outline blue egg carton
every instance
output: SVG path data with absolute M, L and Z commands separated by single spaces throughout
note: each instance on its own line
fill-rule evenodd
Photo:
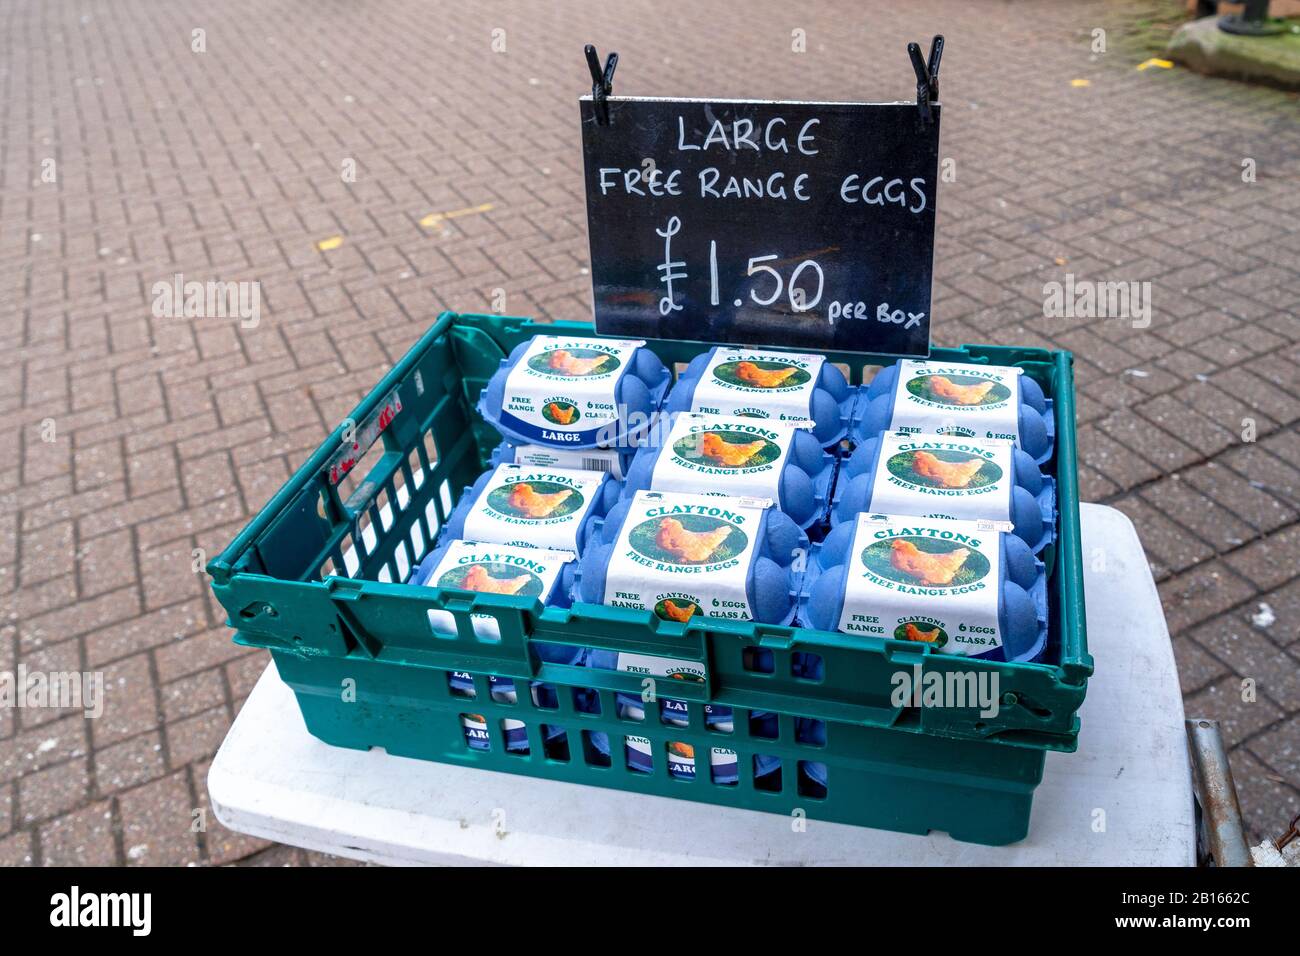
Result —
M 1010 501 L 1003 499 L 997 503 L 1007 505 L 1015 533 L 1038 555 L 1056 540 L 1056 487 L 1053 479 L 1043 474 L 1038 465 L 1027 453 L 1018 448 L 1012 448 L 1013 482 L 1009 487 Z M 872 506 L 872 497 L 881 448 L 881 435 L 876 435 L 861 444 L 841 464 L 831 503 L 830 524 L 833 529 L 845 521 L 851 521 L 860 513 L 881 510 Z M 991 513 L 977 517 L 993 520 L 1007 520 L 1002 516 Z M 935 500 L 936 507 L 941 507 L 941 500 Z
M 614 400 L 619 410 L 618 427 L 611 431 L 602 427 L 565 434 L 563 438 L 550 438 L 545 431 L 503 410 L 506 380 L 535 339 L 544 336 L 536 335 L 514 347 L 506 358 L 502 360 L 480 395 L 477 409 L 484 419 L 506 438 L 518 443 L 531 443 L 569 449 L 630 446 L 649 429 L 662 404 L 671 382 L 670 372 L 654 352 L 643 346 L 636 349 L 633 358 L 621 372 L 614 386 Z
M 739 780 L 739 759 L 733 751 L 715 761 L 713 747 L 708 754 L 713 781 L 720 785 L 731 785 Z M 796 742 L 810 746 L 825 745 L 826 722 L 812 718 L 796 717 L 794 723 Z M 819 761 L 801 761 L 798 770 L 807 777 L 802 782 L 808 795 L 816 797 L 827 785 L 827 766 Z M 775 738 L 779 732 L 779 716 L 774 712 L 754 711 L 749 714 L 748 732 L 759 738 Z M 669 726 L 687 726 L 690 705 L 683 701 L 659 699 L 660 721 Z M 628 720 L 645 720 L 646 705 L 639 696 L 628 693 L 615 694 L 618 718 Z M 731 707 L 705 704 L 705 725 L 730 734 L 734 725 L 734 717 Z M 758 754 L 753 761 L 753 777 L 759 781 L 776 776 L 781 770 L 781 760 L 773 755 Z M 649 772 L 650 766 L 644 749 L 629 746 L 626 751 L 627 767 L 640 772 Z M 693 761 L 688 769 L 683 763 L 668 763 L 669 774 L 683 779 L 693 777 L 698 768 Z M 608 755 L 608 737 L 596 743 Z
M 806 533 L 781 511 L 773 507 L 765 510 L 758 534 L 761 541 L 746 572 L 746 599 L 758 623 L 788 625 L 793 621 L 797 607 L 799 572 L 792 567 L 796 556 L 809 553 L 810 541 Z M 580 560 L 574 583 L 573 602 L 603 603 L 609 562 L 623 523 L 633 503 L 632 498 L 624 497 L 612 508 L 607 516 L 596 523 L 588 545 Z
M 569 607 L 571 603 L 570 599 L 577 570 L 577 559 L 566 563 L 549 593 L 539 598 L 545 605 L 559 607 Z M 422 561 L 412 571 L 407 583 L 423 586 L 436 586 L 429 583 L 432 574 L 456 540 L 449 539 L 443 541 L 426 555 Z
M 1037 464 L 1044 465 L 1052 456 L 1055 444 L 1055 417 L 1052 400 L 1046 398 L 1040 385 L 1027 374 L 1019 377 L 1020 387 L 1017 444 L 1032 457 Z M 855 442 L 860 443 L 884 432 L 898 429 L 893 422 L 899 364 L 894 364 L 881 369 L 869 383 L 859 387 L 860 396 L 854 414 L 852 433 Z M 993 366 L 970 363 L 973 373 Z M 936 428 L 945 417 L 942 412 L 935 411 Z M 944 366 L 959 367 L 966 363 L 943 362 Z M 941 433 L 923 429 L 922 433 Z
M 579 524 L 572 550 L 580 554 L 584 551 L 596 528 L 596 522 L 607 513 L 619 501 L 621 493 L 621 483 L 606 474 L 602 478 L 600 490 Z M 464 490 L 438 536 L 439 547 L 451 541 L 464 538 L 465 523 L 470 512 L 479 500 L 496 470 L 495 466 L 480 475 L 473 485 Z M 528 531 L 521 528 L 521 539 Z
M 809 407 L 802 416 L 814 423 L 813 433 L 824 448 L 835 446 L 848 435 L 858 397 L 841 371 L 828 361 L 822 364 L 817 383 L 812 390 Z M 664 410 L 669 413 L 696 411 L 695 392 L 704 372 L 718 348 L 725 348 L 719 345 L 694 357 L 682 372 L 664 404 Z M 763 404 L 763 395 L 753 394 L 750 402 L 740 403 L 760 408 Z M 779 357 L 780 350 L 763 349 L 754 351 Z M 724 409 L 721 414 L 741 414 L 734 409 Z
M 949 656 L 988 661 L 1030 663 L 1042 659 L 1048 638 L 1047 569 L 1019 537 L 1010 532 L 1001 532 L 1002 561 L 999 588 L 999 630 L 1002 636 L 1003 646 L 981 654 Z M 799 606 L 796 619 L 800 626 L 823 631 L 836 631 L 844 601 L 846 564 L 855 534 L 855 524 L 845 522 L 830 532 L 824 541 L 813 544 L 806 571 L 800 583 Z
M 527 726 L 521 721 L 505 721 L 502 731 L 506 751 L 513 753 L 527 753 L 529 749 Z M 516 684 L 512 678 L 488 675 L 490 699 L 497 704 L 514 705 L 518 703 Z M 532 680 L 529 685 L 532 706 L 549 709 L 558 708 L 558 694 L 554 685 Z M 475 723 L 465 720 L 481 715 L 463 714 L 462 719 L 466 744 L 473 750 L 486 751 L 490 749 L 490 735 L 479 730 Z M 448 672 L 448 687 L 451 693 L 470 699 L 476 694 L 474 676 L 467 672 Z M 556 726 L 547 728 L 543 735 L 549 745 L 566 738 L 566 731 Z
M 775 504 L 802 529 L 808 531 L 828 519 L 837 462 L 836 456 L 827 452 L 810 429 L 797 429 L 778 478 L 779 493 Z M 642 443 L 625 474 L 623 498 L 631 498 L 639 490 L 672 491 L 688 493 L 711 493 L 715 487 L 722 493 L 726 493 L 727 474 L 716 475 L 716 485 L 685 487 L 663 484 L 662 478 L 655 476 L 655 467 L 664 451 L 676 414 L 665 414 Z
M 657 708 L 660 721 L 667 726 L 688 727 L 690 706 L 686 701 L 658 697 L 656 708 L 634 693 L 615 693 L 617 716 L 622 720 L 645 721 L 648 710 Z M 721 705 L 704 705 L 704 725 L 718 733 L 731 734 L 734 730 L 734 714 L 732 708 Z M 775 738 L 779 733 L 779 717 L 775 712 L 753 711 L 748 715 L 749 733 L 762 738 Z M 717 761 L 713 760 L 713 747 L 708 754 L 713 779 L 720 785 L 735 783 L 739 776 L 738 760 L 733 752 Z M 796 738 L 802 743 L 814 746 L 825 745 L 825 722 L 811 718 L 795 718 Z M 752 769 L 756 778 L 768 777 L 780 771 L 780 760 L 773 756 L 757 755 Z M 648 765 L 644 751 L 628 746 L 626 753 L 628 768 L 647 773 Z M 610 670 L 615 669 L 615 656 L 604 651 L 592 654 L 586 666 Z M 826 769 L 824 763 L 808 762 L 808 776 L 826 786 Z M 697 768 L 692 765 L 689 770 L 680 764 L 675 768 L 669 765 L 669 772 L 678 777 L 692 776 Z M 596 745 L 602 753 L 609 754 L 607 736 L 602 734 Z

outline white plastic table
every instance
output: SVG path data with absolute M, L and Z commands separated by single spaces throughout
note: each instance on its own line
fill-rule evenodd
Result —
M 227 736 L 209 772 L 208 786 L 216 819 L 232 830 L 315 850 L 385 864 L 741 865 L 768 864 L 1193 866 L 1195 843 L 1192 789 L 1177 671 L 1159 599 L 1135 530 L 1125 515 L 1109 507 L 1081 506 L 1089 646 L 1097 665 L 1080 712 L 1082 727 L 1076 754 L 1048 753 L 1043 780 L 1035 792 L 1028 839 L 1007 847 L 987 847 L 957 842 L 938 832 L 924 837 L 815 821 L 796 833 L 789 817 L 557 782 L 329 746 L 308 735 L 292 693 L 269 665 Z

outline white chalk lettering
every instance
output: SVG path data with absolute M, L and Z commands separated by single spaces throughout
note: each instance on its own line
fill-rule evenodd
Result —
M 926 209 L 927 201 L 925 190 L 926 182 L 925 178 L 913 178 L 905 185 L 916 195 L 916 203 L 910 206 L 904 186 L 904 180 L 900 178 L 893 178 L 886 181 L 884 176 L 875 176 L 860 185 L 860 175 L 855 173 L 849 175 L 841 182 L 840 199 L 847 204 L 861 203 L 883 206 L 889 204 L 897 205 L 908 209 L 912 214 L 918 214 Z
M 763 126 L 762 147 L 755 136 L 756 128 L 752 120 L 742 118 L 734 120 L 729 124 L 715 118 L 702 142 L 688 142 L 684 116 L 679 116 L 677 150 L 682 151 L 706 151 L 713 149 L 736 151 L 747 148 L 760 152 L 764 149 L 773 152 L 790 152 L 790 145 L 785 136 L 777 131 L 788 124 L 782 117 L 773 117 Z M 800 153 L 806 156 L 818 155 L 813 128 L 821 122 L 819 118 L 811 118 L 804 123 L 796 137 L 795 146 Z

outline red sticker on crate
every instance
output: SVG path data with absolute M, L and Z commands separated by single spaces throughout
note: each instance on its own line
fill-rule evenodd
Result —
M 396 389 L 385 400 L 382 406 L 357 432 L 353 441 L 345 441 L 328 466 L 328 480 L 331 485 L 336 485 L 346 476 L 402 410 L 402 405 Z

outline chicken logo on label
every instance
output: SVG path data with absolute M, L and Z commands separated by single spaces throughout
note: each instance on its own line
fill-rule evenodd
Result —
M 635 551 L 657 562 L 676 565 L 695 565 L 716 564 L 728 561 L 744 550 L 748 539 L 742 528 L 725 519 L 701 515 L 682 514 L 677 516 L 656 517 L 642 522 L 631 531 L 630 544 Z
M 655 613 L 665 619 L 683 623 L 689 620 L 698 609 L 697 603 L 690 601 L 682 601 L 678 599 L 666 599 L 656 604 Z
M 718 464 L 733 467 L 741 467 L 768 444 L 762 439 L 749 442 L 729 443 L 715 432 L 708 432 L 701 436 L 701 454 Z
M 782 455 L 780 446 L 765 438 L 756 438 L 743 432 L 716 429 L 690 434 L 673 443 L 673 453 L 683 461 L 717 468 L 738 469 L 753 468 L 768 464 Z
M 575 404 L 561 400 L 550 400 L 543 407 L 543 417 L 552 424 L 569 425 L 574 423 L 581 417 L 581 413 Z
M 911 394 L 941 405 L 970 407 L 975 406 L 994 406 L 1007 401 L 1011 396 L 1011 390 L 1000 382 L 974 375 L 959 375 L 925 374 L 909 380 L 906 387 Z
M 894 568 L 915 578 L 923 584 L 932 585 L 949 585 L 971 552 L 966 548 L 957 548 L 951 551 L 940 553 L 928 553 L 921 551 L 912 541 L 896 540 L 891 543 L 891 563 Z
M 529 368 L 542 374 L 569 378 L 603 376 L 620 368 L 620 361 L 615 355 L 592 348 L 571 347 L 554 349 L 532 356 L 528 363 Z
M 488 508 L 521 520 L 544 520 L 558 518 L 571 514 L 581 508 L 584 502 L 583 494 L 576 489 L 553 482 L 541 481 L 507 482 L 490 492 L 487 499 Z
M 986 457 L 955 451 L 935 450 L 912 450 L 891 456 L 887 463 L 888 471 L 901 481 L 913 486 L 950 489 L 963 489 L 987 486 L 996 483 L 1002 476 L 1002 469 Z
M 989 561 L 978 550 L 923 536 L 905 536 L 874 542 L 863 550 L 862 561 L 869 573 L 900 585 L 918 586 L 924 588 L 950 588 L 971 585 L 981 580 L 989 571 Z
M 542 593 L 542 581 L 537 575 L 502 563 L 476 563 L 450 569 L 438 578 L 437 586 L 486 593 L 522 596 L 536 596 Z
M 655 540 L 656 545 L 681 560 L 696 563 L 705 563 L 731 533 L 733 529 L 731 525 L 723 525 L 704 532 L 687 531 L 679 519 L 671 518 L 661 518 L 658 522 Z
M 893 635 L 895 639 L 932 644 L 937 647 L 942 647 L 948 642 L 948 636 L 944 629 L 932 621 L 907 621 L 899 625 Z
M 778 361 L 767 361 L 759 362 L 745 360 L 721 364 L 715 368 L 713 374 L 722 382 L 744 387 L 766 390 L 799 387 L 810 380 L 809 372 L 790 363 Z

